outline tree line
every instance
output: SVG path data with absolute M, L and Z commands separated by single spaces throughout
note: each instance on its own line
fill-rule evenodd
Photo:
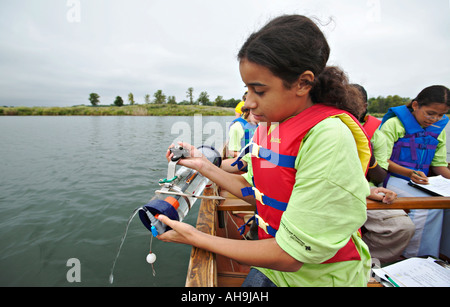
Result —
M 408 104 L 411 100 L 412 99 L 408 98 L 401 97 L 397 95 L 391 96 L 393 95 L 390 95 L 386 97 L 379 96 L 375 98 L 375 97 L 368 99 L 368 110 L 367 108 L 368 113 L 375 114 L 373 113 L 381 114 L 385 114 L 388 110 L 389 108 L 402 105 Z
M 178 103 L 175 96 L 166 96 L 162 90 L 157 90 L 153 95 L 153 100 L 149 94 L 144 95 L 144 104 L 169 104 L 192 105 L 216 106 L 221 107 L 229 107 L 234 108 L 242 100 L 233 98 L 229 99 L 224 99 L 223 96 L 218 96 L 212 101 L 210 100 L 209 95 L 206 91 L 202 91 L 196 99 L 194 97 L 194 88 L 189 87 L 186 92 L 186 99 Z M 96 106 L 100 104 L 100 96 L 96 93 L 90 93 L 89 100 L 92 106 Z M 112 105 L 119 106 L 123 106 L 124 102 L 123 98 L 117 95 Z M 129 92 L 128 97 L 128 104 L 131 105 L 137 104 L 133 94 Z
M 197 105 L 212 106 L 234 108 L 242 100 L 232 98 L 227 100 L 222 97 L 224 96 L 218 96 L 212 101 L 211 101 L 207 92 L 203 90 L 195 100 L 194 95 L 194 89 L 191 87 L 186 90 L 186 99 L 180 102 L 177 102 L 175 96 L 166 96 L 162 90 L 157 90 L 153 95 L 153 100 L 148 93 L 144 97 L 144 104 L 167 104 L 190 105 Z M 389 108 L 407 104 L 412 100 L 408 97 L 401 97 L 398 95 L 390 95 L 386 97 L 381 96 L 369 98 L 368 101 L 368 113 L 373 114 L 385 114 Z M 100 103 L 100 96 L 96 93 L 91 93 L 89 99 L 92 105 L 95 106 Z M 123 100 L 119 95 L 114 100 L 113 105 L 120 106 L 125 105 Z M 131 105 L 137 104 L 132 93 L 128 93 L 128 104 Z

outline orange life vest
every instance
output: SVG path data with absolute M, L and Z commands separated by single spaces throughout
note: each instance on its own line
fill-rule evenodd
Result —
M 369 115 L 368 114 L 365 118 L 365 123 L 364 121 L 363 127 L 370 140 L 373 136 L 376 130 L 377 130 L 381 123 L 381 120 L 380 120 L 373 116 Z
M 358 121 L 349 113 L 340 109 L 320 104 L 315 104 L 294 117 L 289 119 L 268 131 L 264 125 L 260 125 L 256 131 L 250 149 L 252 156 L 252 162 L 254 187 L 242 189 L 243 196 L 252 195 L 257 199 L 257 212 L 255 216 L 259 227 L 258 233 L 259 239 L 264 239 L 274 237 L 279 227 L 281 217 L 287 207 L 295 182 L 295 161 L 304 137 L 310 129 L 326 118 L 333 117 L 338 117 L 349 127 L 355 139 L 362 168 L 366 174 L 371 154 L 368 137 Z M 351 260 L 360 260 L 360 256 L 351 238 L 348 243 L 338 251 L 336 255 L 325 263 L 337 262 Z

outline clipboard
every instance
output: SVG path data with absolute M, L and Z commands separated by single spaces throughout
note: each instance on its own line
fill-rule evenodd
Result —
M 423 258 L 414 257 L 380 268 L 381 267 L 376 267 L 371 270 L 375 273 L 376 280 L 380 279 L 380 281 L 387 282 L 388 286 L 401 287 L 450 287 L 450 269 L 443 262 L 431 257 Z
M 431 195 L 432 196 L 440 196 L 449 197 L 450 195 L 450 179 L 447 179 L 440 175 L 439 176 L 435 176 L 429 177 L 429 184 L 425 185 L 421 184 L 417 184 L 411 181 L 408 182 L 408 185 L 423 191 Z

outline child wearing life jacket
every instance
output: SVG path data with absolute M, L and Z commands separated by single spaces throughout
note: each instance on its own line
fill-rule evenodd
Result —
M 366 286 L 369 279 L 371 261 L 369 251 L 362 239 L 359 230 L 366 220 L 366 197 L 369 193 L 369 186 L 365 176 L 371 155 L 369 141 L 359 122 L 353 115 L 361 112 L 362 99 L 358 92 L 349 86 L 346 76 L 339 68 L 326 66 L 331 51 L 323 34 L 314 22 L 306 17 L 298 15 L 288 15 L 275 18 L 260 30 L 252 34 L 243 45 L 238 55 L 241 78 L 249 90 L 245 105 L 260 123 L 255 133 L 250 151 L 251 157 L 247 173 L 240 175 L 229 173 L 214 166 L 191 145 L 182 143 L 183 147 L 191 150 L 191 158 L 179 160 L 179 164 L 195 169 L 231 193 L 251 203 L 255 203 L 257 208 L 255 219 L 259 227 L 258 240 L 235 240 L 208 235 L 187 224 L 174 221 L 160 215 L 159 219 L 173 229 L 158 236 L 159 240 L 189 244 L 233 259 L 253 267 L 242 286 Z
M 247 154 L 239 158 L 241 152 L 251 141 L 255 131 L 258 126 L 258 122 L 253 116 L 248 109 L 243 108 L 243 116 L 235 119 L 230 126 L 229 133 L 229 139 L 224 149 L 224 158 L 221 165 L 221 168 L 228 172 L 236 173 L 240 173 L 247 170 L 247 166 L 249 155 Z
M 427 184 L 429 171 L 450 179 L 450 171 L 447 166 L 446 136 L 445 127 L 450 119 L 445 115 L 450 109 L 450 94 L 448 88 L 438 85 L 424 88 L 415 99 L 407 105 L 390 108 L 388 112 L 383 118 L 380 128 L 386 137 L 389 156 L 389 175 L 385 183 L 387 188 L 395 191 L 399 197 L 416 197 L 429 195 L 407 184 L 409 180 L 421 184 Z M 433 210 L 410 210 L 409 215 L 415 226 L 415 233 L 404 252 L 404 257 L 423 256 L 428 255 L 439 257 L 440 244 L 442 231 L 444 216 L 450 214 L 449 210 L 435 209 Z
M 250 142 L 256 129 L 258 125 L 258 122 L 253 116 L 248 109 L 242 108 L 243 113 L 242 116 L 233 120 L 229 130 L 229 139 L 227 149 L 228 147 L 228 155 L 232 157 L 237 157 L 242 149 Z

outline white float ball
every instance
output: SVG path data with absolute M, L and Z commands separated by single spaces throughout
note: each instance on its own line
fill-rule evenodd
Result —
M 153 253 L 149 253 L 146 258 L 146 260 L 149 264 L 153 264 L 156 260 L 156 255 Z

